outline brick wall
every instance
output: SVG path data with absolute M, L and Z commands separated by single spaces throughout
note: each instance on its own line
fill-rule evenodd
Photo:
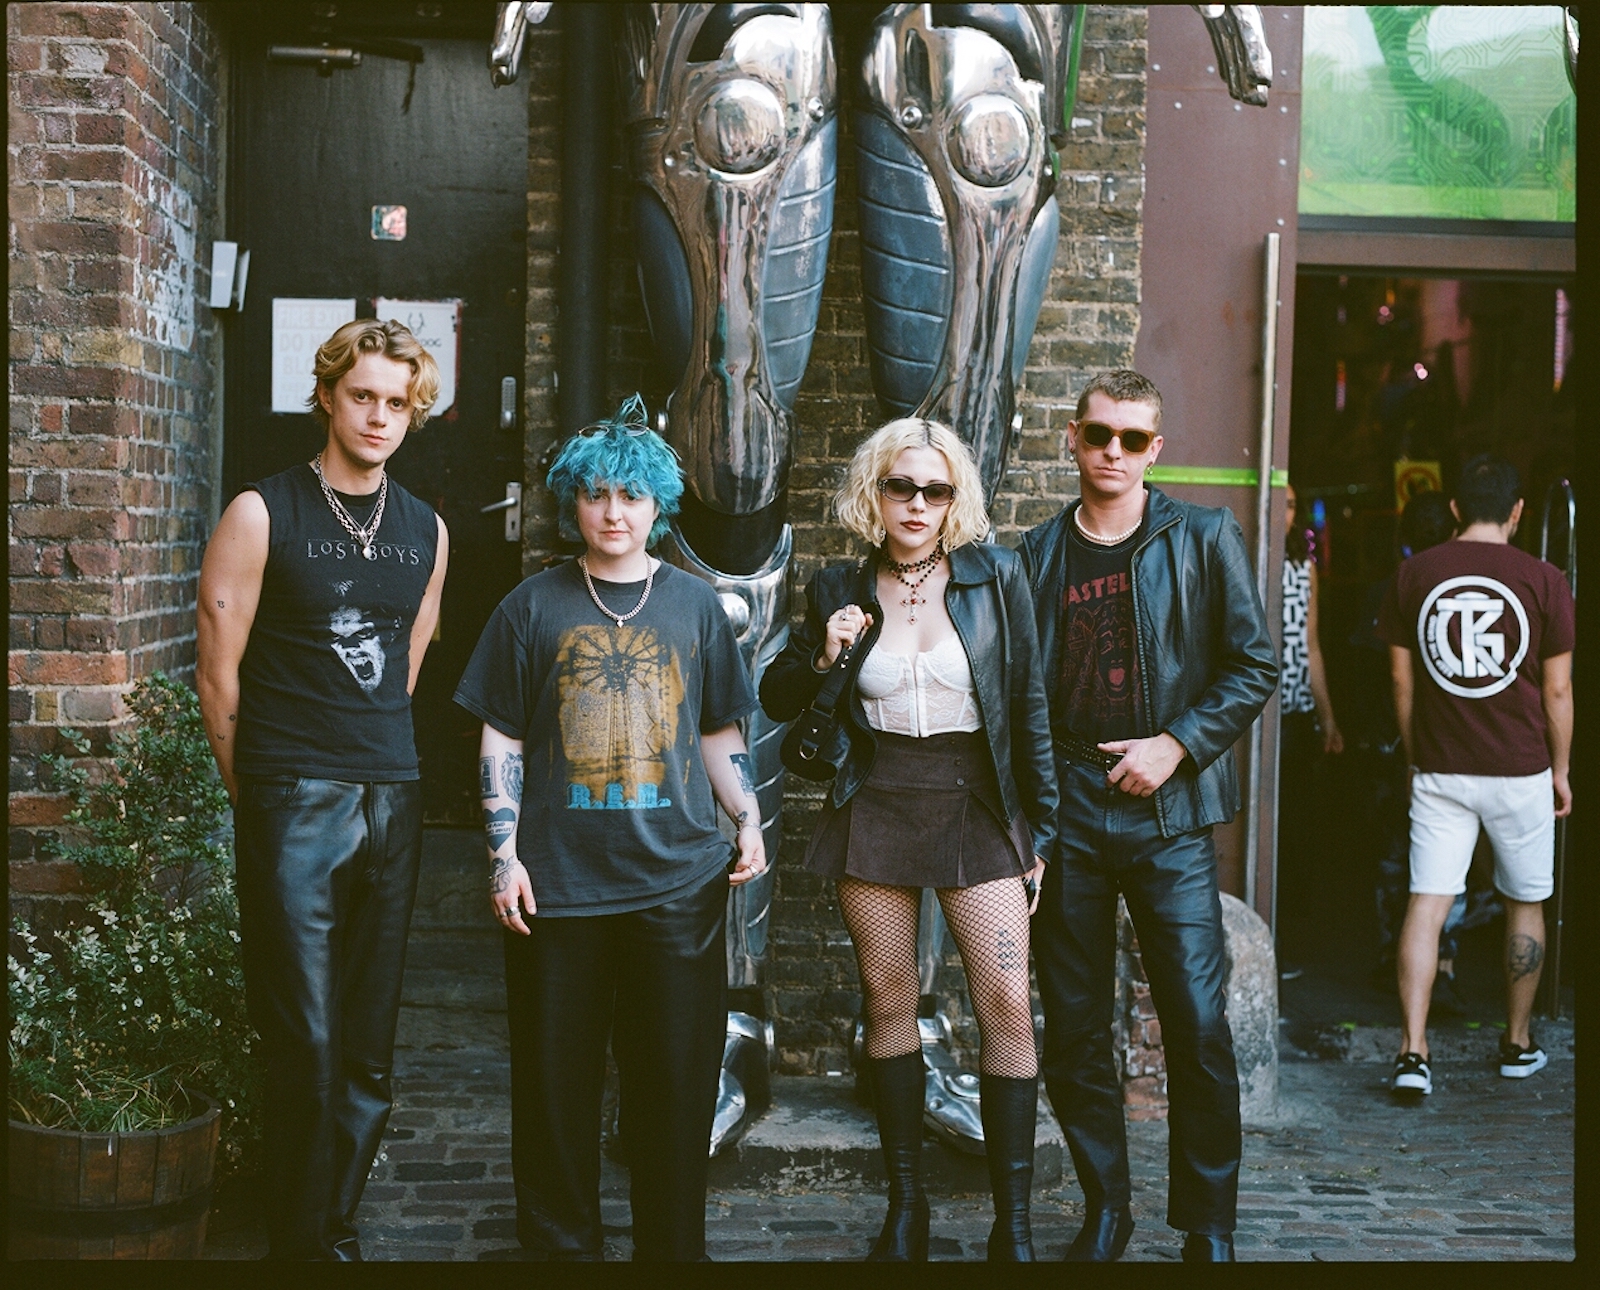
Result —
M 1019 397 L 1024 430 L 992 512 L 1002 540 L 1012 543 L 1077 493 L 1064 436 L 1077 391 L 1092 372 L 1131 363 L 1138 319 L 1145 88 L 1143 7 L 1090 6 L 1071 142 L 1061 155 L 1062 237 Z M 820 564 L 855 552 L 850 540 L 827 517 L 828 502 L 851 452 L 882 420 L 870 382 L 862 305 L 854 161 L 848 114 L 841 114 L 840 168 L 833 237 L 819 325 L 797 411 L 799 432 L 788 503 L 796 551 L 792 572 L 797 594 Z M 816 820 L 821 794 L 790 779 L 772 928 L 771 996 L 783 1069 L 793 1074 L 845 1069 L 859 998 L 853 954 L 829 885 L 794 864 Z M 555 549 L 552 501 L 539 482 L 554 432 L 552 329 L 555 323 L 551 242 L 556 227 L 559 156 L 559 35 L 545 28 L 530 34 L 525 57 L 531 98 L 528 469 L 525 563 L 530 573 L 543 565 Z M 637 389 L 655 409 L 669 393 L 654 370 L 627 222 L 620 125 L 614 149 L 609 387 L 615 402 Z M 951 947 L 938 991 L 958 1023 L 958 1042 L 975 1051 L 977 1036 L 966 1001 L 959 959 Z
M 9 116 L 10 430 L 10 878 L 14 909 L 71 894 L 74 876 L 61 865 L 38 859 L 40 835 L 58 822 L 65 805 L 42 778 L 37 755 L 58 747 L 60 727 L 84 731 L 99 747 L 124 715 L 122 696 L 131 682 L 158 668 L 182 675 L 193 670 L 196 575 L 210 516 L 214 449 L 219 440 L 220 334 L 203 301 L 210 285 L 197 260 L 216 234 L 221 153 L 218 38 L 205 5 L 47 3 L 7 6 Z

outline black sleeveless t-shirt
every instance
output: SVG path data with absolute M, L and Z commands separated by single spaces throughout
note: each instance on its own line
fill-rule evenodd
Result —
M 260 599 L 240 673 L 240 709 L 235 761 L 237 774 L 262 777 L 299 776 L 357 782 L 398 782 L 420 778 L 408 690 L 410 634 L 435 563 L 438 533 L 435 512 L 390 478 L 385 511 L 368 560 L 335 516 L 309 464 L 302 464 L 249 486 L 262 496 L 270 517 L 269 551 Z M 338 494 L 358 526 L 370 521 L 377 493 L 362 497 Z

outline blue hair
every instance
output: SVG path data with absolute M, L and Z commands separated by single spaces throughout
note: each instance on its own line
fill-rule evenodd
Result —
M 545 483 L 557 499 L 560 535 L 571 541 L 581 540 L 577 522 L 576 505 L 578 490 L 598 491 L 602 485 L 620 488 L 634 498 L 651 497 L 660 510 L 646 541 L 651 547 L 670 529 L 670 517 L 678 512 L 684 479 L 675 451 L 659 434 L 649 430 L 644 402 L 637 392 L 624 403 L 614 417 L 596 423 L 566 441 L 548 472 Z

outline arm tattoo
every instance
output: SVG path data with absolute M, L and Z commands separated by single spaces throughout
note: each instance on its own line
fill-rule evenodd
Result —
M 506 794 L 511 800 L 520 803 L 524 784 L 524 754 L 507 752 L 502 759 L 502 779 Z
M 518 822 L 518 813 L 510 808 L 489 809 L 484 807 L 483 818 L 491 856 L 497 853 L 515 836 Z
M 730 755 L 730 760 L 737 771 L 740 783 L 744 791 L 753 797 L 756 795 L 756 787 L 753 777 L 751 760 L 747 752 Z
M 1544 955 L 1544 947 L 1539 941 L 1525 934 L 1513 934 L 1507 941 L 1506 960 L 1508 975 L 1514 981 L 1540 972 Z
M 509 858 L 497 858 L 494 863 L 491 875 L 491 894 L 495 896 L 503 895 L 514 887 L 515 883 L 513 872 L 519 865 L 519 861 Z
M 480 794 L 483 799 L 490 799 L 497 795 L 493 770 L 494 762 L 492 756 L 482 756 L 479 761 L 480 777 Z

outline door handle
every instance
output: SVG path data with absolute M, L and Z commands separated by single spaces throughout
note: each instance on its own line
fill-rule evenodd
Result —
M 509 481 L 506 485 L 506 494 L 505 499 L 480 507 L 480 514 L 487 514 L 499 511 L 504 511 L 504 530 L 505 540 L 509 542 L 519 542 L 521 533 L 521 517 L 522 483 Z

